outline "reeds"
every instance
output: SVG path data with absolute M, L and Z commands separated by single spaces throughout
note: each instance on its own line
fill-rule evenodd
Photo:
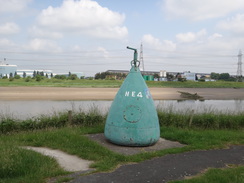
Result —
M 168 126 L 186 128 L 191 128 L 212 129 L 236 129 L 243 128 L 244 126 L 244 112 L 235 113 L 226 111 L 227 112 L 221 112 L 216 110 L 210 109 L 204 111 L 200 113 L 198 113 L 193 110 L 187 110 L 187 109 L 183 111 L 174 111 L 174 109 L 172 105 L 171 107 L 165 110 L 160 108 L 157 109 L 158 113 L 159 120 L 160 126 Z
M 81 111 L 81 110 L 76 112 L 72 111 L 60 112 L 54 112 L 50 115 L 41 115 L 37 117 L 27 119 L 22 121 L 14 118 L 10 116 L 0 116 L 0 133 L 5 134 L 10 132 L 29 131 L 42 129 L 53 128 L 58 128 L 68 126 L 90 126 L 101 125 L 105 124 L 107 114 L 103 114 L 96 106 L 92 106 L 87 112 Z M 211 109 L 206 110 L 202 113 L 198 113 L 193 110 L 187 109 L 183 111 L 175 111 L 173 106 L 169 106 L 166 110 L 159 107 L 157 109 L 160 126 L 168 126 L 184 128 L 191 128 L 214 129 L 238 129 L 244 127 L 244 112 L 235 113 L 231 112 L 221 112 Z

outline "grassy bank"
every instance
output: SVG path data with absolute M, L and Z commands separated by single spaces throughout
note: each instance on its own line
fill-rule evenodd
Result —
M 80 112 L 78 113 L 73 113 L 72 118 L 66 113 L 56 113 L 50 116 L 41 116 L 35 119 L 31 119 L 23 121 L 17 121 L 13 119 L 2 117 L 0 124 L 0 144 L 1 148 L 0 155 L 0 183 L 21 182 L 29 183 L 34 182 L 44 182 L 49 177 L 54 177 L 58 175 L 64 175 L 68 173 L 61 169 L 53 159 L 46 157 L 34 152 L 21 148 L 21 146 L 30 146 L 47 147 L 55 149 L 59 149 L 70 154 L 73 154 L 85 159 L 95 161 L 92 167 L 99 171 L 108 171 L 113 169 L 119 165 L 134 162 L 140 162 L 155 157 L 162 156 L 167 154 L 178 153 L 200 149 L 204 149 L 223 148 L 231 144 L 232 145 L 244 144 L 244 133 L 243 114 L 202 114 L 192 116 L 191 114 L 175 114 L 171 111 L 158 111 L 161 128 L 161 137 L 188 145 L 182 148 L 176 148 L 152 152 L 143 153 L 136 155 L 126 156 L 115 153 L 88 139 L 85 135 L 92 133 L 103 133 L 106 116 L 101 114 L 94 109 L 87 113 Z M 221 121 L 218 119 L 222 115 Z
M 38 180 L 35 182 L 43 182 L 47 177 L 51 177 L 59 175 L 63 175 L 67 173 L 63 171 L 57 166 L 56 162 L 49 158 L 41 156 L 37 153 L 20 148 L 22 146 L 36 146 L 49 147 L 55 149 L 59 149 L 70 154 L 74 154 L 82 158 L 95 161 L 92 167 L 97 169 L 97 171 L 107 171 L 116 167 L 120 164 L 124 164 L 134 162 L 140 162 L 155 157 L 162 156 L 166 154 L 177 153 L 198 149 L 203 149 L 222 148 L 229 144 L 244 144 L 244 135 L 243 130 L 208 130 L 184 129 L 172 127 L 161 127 L 161 136 L 167 139 L 176 140 L 189 146 L 182 148 L 177 148 L 147 153 L 142 153 L 138 155 L 128 156 L 117 154 L 103 147 L 83 136 L 88 133 L 99 133 L 103 132 L 103 125 L 98 126 L 88 127 L 66 127 L 53 129 L 39 130 L 28 132 L 15 133 L 6 135 L 0 135 L 0 141 L 2 150 L 0 152 L 0 171 L 1 183 L 20 182 L 30 183 L 34 180 Z
M 22 78 L 20 79 L 15 79 L 12 81 L 7 80 L 9 79 L 0 79 L 0 86 L 37 86 L 58 87 L 120 87 L 123 82 L 122 80 L 90 80 L 84 79 L 70 80 L 54 79 L 56 78 L 50 79 L 45 79 L 38 81 L 34 80 L 36 79 L 31 79 L 26 82 L 26 80 Z M 172 82 L 152 81 L 148 81 L 146 82 L 149 88 L 150 87 L 161 87 L 182 88 L 244 88 L 244 83 L 242 82 L 229 82 L 225 81 L 207 82 L 196 82 L 192 81 L 180 82 Z

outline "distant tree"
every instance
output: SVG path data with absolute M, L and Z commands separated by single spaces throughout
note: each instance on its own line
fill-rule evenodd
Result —
M 96 73 L 95 75 L 95 79 L 101 79 L 101 73 Z
M 14 76 L 18 75 L 17 74 L 17 72 L 15 70 Z
M 12 78 L 13 77 L 13 73 L 10 73 L 9 76 L 9 78 Z
M 51 73 L 51 78 L 53 78 L 53 73 Z
M 68 74 L 69 78 L 71 76 L 71 72 L 69 72 Z
M 170 74 L 169 75 L 167 72 L 166 77 L 169 81 L 172 81 L 174 79 L 174 75 Z
M 34 77 L 36 77 L 37 73 L 34 69 L 33 76 Z
M 159 75 L 157 74 L 152 75 L 155 77 L 153 78 L 159 78 Z
M 77 75 L 76 74 L 72 74 L 67 78 L 73 80 L 78 79 Z
M 62 80 L 66 79 L 66 76 L 64 75 L 55 75 L 54 78 L 58 79 L 62 79 Z
M 222 80 L 228 80 L 230 77 L 229 73 L 222 73 L 219 75 L 219 79 Z
M 212 80 L 213 79 L 218 80 L 220 75 L 219 73 L 212 72 L 210 76 Z
M 23 78 L 26 78 L 26 72 L 23 72 Z
M 46 72 L 46 78 L 48 78 L 48 74 Z

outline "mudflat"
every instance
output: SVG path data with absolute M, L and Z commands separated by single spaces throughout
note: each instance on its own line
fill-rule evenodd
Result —
M 117 92 L 118 92 L 119 88 L 78 88 L 56 87 L 0 87 L 0 100 L 113 100 Z M 197 93 L 198 95 L 202 97 L 206 100 L 244 100 L 244 88 L 237 89 L 233 88 L 149 88 L 152 95 L 153 99 L 158 100 L 178 100 L 182 99 L 178 91 L 187 92 L 193 94 Z

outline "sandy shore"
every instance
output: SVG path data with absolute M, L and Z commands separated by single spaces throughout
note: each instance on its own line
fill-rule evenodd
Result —
M 119 88 L 75 88 L 53 87 L 0 87 L 0 100 L 113 100 Z M 201 96 L 208 100 L 214 99 L 219 100 L 228 100 L 237 99 L 244 100 L 244 89 L 224 88 L 149 88 L 154 100 L 177 100 L 182 99 L 178 91 L 188 92 L 193 94 L 196 93 Z

